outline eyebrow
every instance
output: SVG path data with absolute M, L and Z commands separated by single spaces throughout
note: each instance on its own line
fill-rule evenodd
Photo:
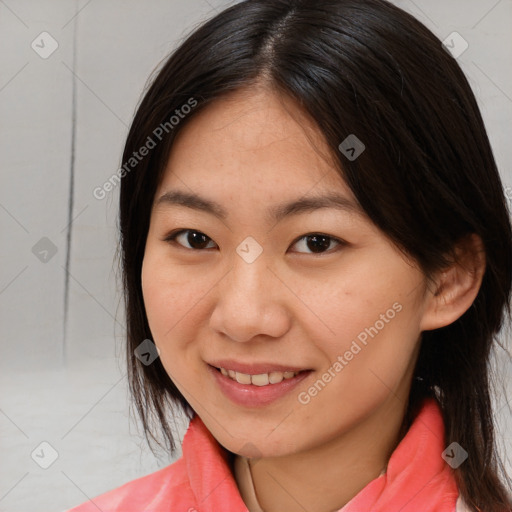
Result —
M 335 193 L 330 193 L 325 195 L 304 197 L 291 202 L 279 204 L 271 207 L 267 210 L 267 218 L 268 222 L 278 222 L 286 217 L 314 211 L 323 208 L 331 208 L 355 214 L 360 216 L 364 216 L 364 212 L 360 206 L 346 197 Z M 228 215 L 227 211 L 218 203 L 194 193 L 176 190 L 170 190 L 165 193 L 157 200 L 156 207 L 160 208 L 166 205 L 170 206 L 174 205 L 178 205 L 208 213 L 222 220 L 226 219 Z

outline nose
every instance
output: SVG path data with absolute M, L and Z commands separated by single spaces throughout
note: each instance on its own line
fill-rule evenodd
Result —
M 247 342 L 258 336 L 281 338 L 290 328 L 290 313 L 286 306 L 290 293 L 277 277 L 272 269 L 267 266 L 267 262 L 262 256 L 250 264 L 237 256 L 234 260 L 234 265 L 224 278 L 218 283 L 216 301 L 210 320 L 210 327 L 214 330 L 225 335 L 236 342 Z

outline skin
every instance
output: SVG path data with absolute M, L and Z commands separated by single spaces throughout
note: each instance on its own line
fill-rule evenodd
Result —
M 185 126 L 176 139 L 165 173 L 156 193 L 146 245 L 141 278 L 148 321 L 165 370 L 220 444 L 233 453 L 258 458 L 251 471 L 259 502 L 266 512 L 295 511 L 325 512 L 341 508 L 384 469 L 398 441 L 422 331 L 447 325 L 457 319 L 472 304 L 480 285 L 485 261 L 468 256 L 465 270 L 455 266 L 440 274 L 433 288 L 413 261 L 407 259 L 364 214 L 326 208 L 291 216 L 277 223 L 265 220 L 268 206 L 316 194 L 335 191 L 358 203 L 328 157 L 329 150 L 318 129 L 291 99 L 277 95 L 264 87 L 252 86 L 215 101 Z M 315 370 L 296 390 L 261 409 L 238 406 L 224 396 L 207 370 L 206 362 L 221 358 L 252 362 L 271 361 Z M 374 324 L 396 302 L 401 309 L 308 404 L 299 403 L 298 394 L 306 390 L 346 352 L 357 335 Z M 193 192 L 221 204 L 229 214 L 224 222 L 208 213 L 178 205 L 157 205 L 155 200 L 170 189 Z M 192 249 L 185 233 L 172 243 L 163 239 L 178 227 L 206 234 L 205 249 Z M 250 235 L 264 250 L 250 265 L 235 252 L 238 245 Z M 329 235 L 331 242 L 324 252 L 314 253 L 304 236 L 316 233 Z M 473 238 L 469 247 L 474 248 L 479 242 Z M 336 238 L 347 243 L 338 246 Z

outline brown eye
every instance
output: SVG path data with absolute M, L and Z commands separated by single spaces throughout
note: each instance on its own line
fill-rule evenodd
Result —
M 165 239 L 165 241 L 171 242 L 176 242 L 180 245 L 188 249 L 197 250 L 201 250 L 207 248 L 208 240 L 212 240 L 208 236 L 201 232 L 195 230 L 187 229 L 183 229 L 172 234 Z
M 165 241 L 175 243 L 186 249 L 199 251 L 201 250 L 215 247 L 215 243 L 206 235 L 199 231 L 191 229 L 182 229 L 170 234 L 164 239 Z M 331 236 L 319 233 L 312 233 L 303 236 L 296 240 L 292 246 L 302 243 L 307 250 L 305 254 L 320 254 L 328 252 L 333 252 L 332 247 L 345 245 L 344 241 Z M 297 251 L 302 253 L 305 251 Z M 214 244 L 209 246 L 209 243 Z
M 322 234 L 316 233 L 302 236 L 294 245 L 295 245 L 302 241 L 306 241 L 303 245 L 313 253 L 315 254 L 327 252 L 333 241 L 338 246 L 344 243 L 340 240 L 336 239 L 333 237 Z

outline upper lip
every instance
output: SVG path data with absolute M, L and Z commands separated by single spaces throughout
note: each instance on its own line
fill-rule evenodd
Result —
M 288 365 L 283 365 L 269 362 L 253 363 L 244 363 L 231 360 L 216 360 L 208 363 L 208 364 L 217 368 L 223 368 L 227 370 L 232 370 L 236 372 L 252 375 L 264 374 L 274 372 L 285 372 L 289 371 L 296 372 L 307 370 L 307 368 Z

